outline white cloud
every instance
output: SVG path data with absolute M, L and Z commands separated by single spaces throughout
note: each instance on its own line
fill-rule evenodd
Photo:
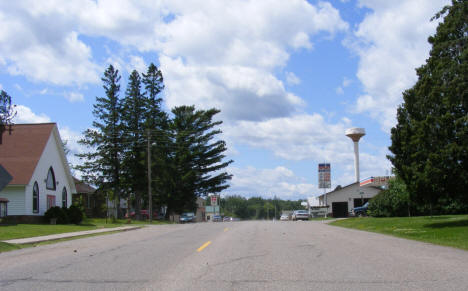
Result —
M 276 196 L 283 199 L 304 199 L 317 193 L 317 185 L 306 183 L 305 179 L 297 176 L 289 169 L 279 165 L 278 167 L 270 169 L 258 169 L 254 167 L 239 168 L 235 167 L 230 167 L 227 171 L 233 174 L 230 188 L 223 193 L 226 195 L 232 195 L 255 196 L 259 195 L 263 197 L 271 197 Z
M 30 108 L 23 105 L 17 105 L 15 108 L 17 114 L 13 122 L 16 123 L 44 123 L 51 122 L 51 118 L 46 115 L 42 113 L 43 114 L 35 114 Z
M 214 107 L 221 109 L 223 117 L 232 120 L 262 120 L 268 118 L 280 116 L 287 116 L 295 112 L 304 105 L 303 100 L 293 94 L 286 91 L 283 84 L 270 73 L 250 67 L 230 66 L 186 66 L 180 58 L 174 59 L 167 57 L 161 57 L 161 68 L 164 73 L 166 88 L 166 103 L 169 108 L 185 104 L 194 104 L 198 107 L 203 109 Z
M 343 95 L 344 93 L 344 88 L 348 87 L 352 82 L 351 80 L 345 77 L 344 76 L 342 84 L 338 87 L 335 90 L 338 95 Z
M 133 55 L 131 56 L 130 57 L 130 62 L 128 66 L 127 65 L 127 70 L 128 72 L 132 72 L 134 70 L 138 71 L 140 73 L 146 73 L 147 69 L 147 66 L 145 62 L 142 57 Z
M 288 85 L 297 85 L 301 83 L 301 80 L 292 72 L 286 72 L 286 81 Z
M 3 57 L 2 64 L 11 75 L 24 75 L 30 80 L 44 82 L 59 85 L 80 85 L 86 83 L 98 83 L 100 67 L 93 63 L 90 48 L 78 39 L 78 25 L 74 13 L 83 9 L 78 1 L 66 3 L 51 1 L 16 1 L 0 4 L 0 25 L 3 29 L 0 33 L 0 53 Z
M 62 141 L 66 142 L 66 146 L 70 151 L 67 157 L 69 163 L 71 163 L 72 167 L 83 163 L 79 158 L 74 155 L 82 153 L 89 151 L 85 146 L 79 144 L 78 141 L 83 138 L 82 134 L 78 132 L 74 131 L 67 126 L 63 126 L 59 125 L 59 130 Z M 73 171 L 74 176 L 81 177 L 81 172 L 77 171 Z
M 282 158 L 290 160 L 297 160 L 312 159 L 316 161 L 321 161 L 325 160 L 333 162 L 343 162 L 352 160 L 353 154 L 352 145 L 344 134 L 345 129 L 350 125 L 344 122 L 335 124 L 328 124 L 321 115 L 317 114 L 310 115 L 306 114 L 300 114 L 290 117 L 276 118 L 258 122 L 252 121 L 240 121 L 232 125 L 226 125 L 223 130 L 228 138 L 234 140 L 238 143 L 243 143 L 252 146 L 270 150 L 276 155 Z
M 84 101 L 84 95 L 80 93 L 76 92 L 67 92 L 69 93 L 65 93 L 65 98 L 71 102 L 73 103 L 76 102 L 80 102 Z
M 429 53 L 430 46 L 427 42 L 428 36 L 434 33 L 437 25 L 437 21 L 430 22 L 430 18 L 450 1 L 446 0 L 432 1 L 430 6 L 425 0 L 397 1 L 380 1 L 360 0 L 360 5 L 371 9 L 373 11 L 368 14 L 354 32 L 354 39 L 345 43 L 359 54 L 360 58 L 357 76 L 363 85 L 365 93 L 358 97 L 354 111 L 361 113 L 366 112 L 380 123 L 383 129 L 388 132 L 395 123 L 397 105 L 402 102 L 402 92 L 412 86 L 417 79 L 415 68 L 423 64 Z

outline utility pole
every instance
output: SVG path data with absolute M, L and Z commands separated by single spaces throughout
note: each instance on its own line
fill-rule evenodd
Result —
M 147 129 L 147 150 L 148 176 L 148 204 L 149 202 L 148 209 L 149 218 L 150 224 L 152 221 L 153 214 L 152 207 L 152 202 L 151 183 L 151 156 L 150 141 L 151 137 L 150 133 L 150 129 Z

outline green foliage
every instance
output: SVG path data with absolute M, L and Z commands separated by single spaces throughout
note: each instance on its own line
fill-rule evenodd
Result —
M 1 90 L 0 93 L 0 145 L 2 142 L 2 136 L 4 132 L 7 128 L 9 126 L 12 124 L 12 120 L 16 115 L 16 111 L 14 111 L 14 107 L 16 106 L 11 104 L 11 96 L 10 96 L 3 90 Z
M 136 215 L 138 219 L 140 218 L 141 202 L 142 194 L 147 186 L 147 179 L 145 163 L 146 159 L 146 147 L 145 128 L 144 124 L 145 122 L 146 100 L 141 91 L 141 76 L 135 69 L 130 75 L 125 96 L 122 102 L 122 106 L 120 114 L 122 123 L 124 149 L 122 155 L 123 159 L 121 168 L 125 175 L 122 175 L 122 187 L 135 195 L 135 205 Z
M 261 197 L 252 197 L 248 199 L 244 197 L 236 195 L 222 197 L 220 202 L 221 212 L 223 212 L 225 216 L 231 216 L 243 219 L 268 219 L 279 218 L 283 210 L 293 210 L 304 209 L 301 205 L 301 200 L 294 201 L 288 200 L 283 200 L 275 198 L 271 199 L 265 199 Z M 275 207 L 276 209 L 276 217 L 275 214 Z
M 82 221 L 84 217 L 82 210 L 77 206 L 73 205 L 71 205 L 66 211 L 68 215 L 69 221 L 70 222 L 74 224 L 80 224 Z
M 205 110 L 195 110 L 195 106 L 185 106 L 177 107 L 172 110 L 172 120 L 162 111 L 160 94 L 164 88 L 162 72 L 152 63 L 142 78 L 136 70 L 130 74 L 124 99 L 119 99 L 120 79 L 118 72 L 111 66 L 105 71 L 102 79 L 106 97 L 97 97 L 93 112 L 95 119 L 92 126 L 96 129 L 88 129 L 80 143 L 88 147 L 90 152 L 78 155 L 84 163 L 76 169 L 83 171 L 85 181 L 96 186 L 99 192 L 112 192 L 116 201 L 120 200 L 121 196 L 129 198 L 134 204 L 137 216 L 142 206 L 148 207 L 148 153 L 147 149 L 148 143 L 151 162 L 151 172 L 152 203 L 153 209 L 164 205 L 168 207 L 168 213 L 195 209 L 196 198 L 211 193 L 218 193 L 229 186 L 226 182 L 232 176 L 222 170 L 233 161 L 224 161 L 225 142 L 216 137 L 222 132 L 216 128 L 222 121 L 213 121 L 213 117 L 220 111 L 215 109 Z
M 44 216 L 48 223 L 50 220 L 51 219 L 57 219 L 56 223 L 59 224 L 67 224 L 69 223 L 69 219 L 68 215 L 67 210 L 57 206 L 55 206 L 50 208 L 45 212 Z
M 171 150 L 168 160 L 169 164 L 168 171 L 170 174 L 166 176 L 167 182 L 170 187 L 167 198 L 168 209 L 177 213 L 194 209 L 197 197 L 204 196 L 210 193 L 218 193 L 230 186 L 226 182 L 231 179 L 231 174 L 221 171 L 233 161 L 222 161 L 225 157 L 223 153 L 227 149 L 224 140 L 214 139 L 221 131 L 214 128 L 222 123 L 221 121 L 213 121 L 213 117 L 220 111 L 216 109 L 202 110 L 195 110 L 195 106 L 181 106 L 175 107 L 172 111 L 174 117 L 170 122 Z
M 374 217 L 358 218 L 353 218 L 335 221 L 330 223 L 332 225 L 362 230 L 380 233 L 410 239 L 459 248 L 468 250 L 468 215 L 454 215 L 450 216 L 436 216 L 430 217 L 426 216 L 412 217 L 372 218 Z
M 93 106 L 94 108 L 93 113 L 95 120 L 92 124 L 94 129 L 88 129 L 83 134 L 85 137 L 78 142 L 91 150 L 89 152 L 77 155 L 84 163 L 76 168 L 84 173 L 83 177 L 84 181 L 97 186 L 102 191 L 108 191 L 113 190 L 118 202 L 120 198 L 121 181 L 121 171 L 120 167 L 122 160 L 122 153 L 123 149 L 122 144 L 121 118 L 120 114 L 121 110 L 121 102 L 119 98 L 120 84 L 120 77 L 119 72 L 111 64 L 106 70 L 102 79 L 106 97 L 96 97 L 96 102 Z
M 410 194 L 410 200 L 419 206 L 428 205 L 430 213 L 442 201 L 458 201 L 464 204 L 468 203 L 468 180 L 461 177 L 468 177 L 468 61 L 468 1 L 453 0 L 452 5 L 444 8 L 435 18 L 445 17 L 438 27 L 436 34 L 428 39 L 432 47 L 430 56 L 425 65 L 417 69 L 418 81 L 414 86 L 403 94 L 404 102 L 397 110 L 397 124 L 391 131 L 392 144 L 389 148 L 392 153 L 389 157 L 395 168 L 396 174 L 402 178 L 407 186 Z
M 404 183 L 401 179 L 397 178 L 390 181 L 388 189 L 382 191 L 377 195 L 370 200 L 368 210 L 368 214 L 375 217 L 383 217 L 406 216 L 411 216 L 409 194 Z

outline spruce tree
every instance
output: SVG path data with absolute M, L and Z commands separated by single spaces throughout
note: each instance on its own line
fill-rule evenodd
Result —
M 160 96 L 164 88 L 162 72 L 152 63 L 148 67 L 147 73 L 143 74 L 142 82 L 145 87 L 145 98 L 146 102 L 145 115 L 145 123 L 144 125 L 147 136 L 150 140 L 151 148 L 151 164 L 152 162 L 151 179 L 152 183 L 151 188 L 154 194 L 152 199 L 153 205 L 161 206 L 166 204 L 165 193 L 169 192 L 170 178 L 168 175 L 168 170 L 170 147 L 170 138 L 168 134 L 168 116 L 161 108 L 162 99 Z M 157 209 L 153 207 L 155 211 Z
M 2 137 L 4 132 L 8 129 L 11 135 L 11 130 L 12 120 L 16 115 L 16 110 L 15 112 L 14 107 L 16 106 L 11 104 L 11 96 L 10 96 L 3 90 L 1 90 L 0 93 L 0 144 L 2 144 Z
M 125 149 L 122 167 L 125 173 L 124 178 L 124 183 L 128 194 L 133 193 L 135 196 L 135 212 L 137 219 L 140 219 L 141 204 L 142 196 L 146 188 L 147 182 L 147 174 L 145 164 L 146 137 L 145 136 L 145 115 L 147 110 L 145 97 L 142 93 L 141 88 L 142 83 L 140 75 L 135 69 L 129 77 L 125 98 L 123 98 L 121 115 Z
M 191 210 L 195 209 L 196 197 L 205 196 L 210 193 L 218 193 L 230 186 L 226 183 L 233 176 L 222 170 L 232 162 L 232 160 L 224 161 L 226 148 L 224 140 L 214 139 L 222 132 L 214 127 L 221 125 L 222 121 L 213 121 L 213 117 L 220 111 L 216 109 L 202 110 L 195 110 L 195 106 L 181 106 L 173 109 L 172 112 L 174 116 L 170 124 L 170 128 L 173 141 L 170 170 L 172 179 L 171 190 L 168 194 L 168 208 L 172 211 L 179 213 L 186 210 Z
M 391 131 L 392 144 L 389 148 L 392 153 L 389 157 L 394 166 L 397 175 L 403 179 L 408 188 L 411 200 L 432 206 L 440 201 L 468 201 L 468 127 L 468 1 L 460 0 L 453 0 L 451 6 L 445 7 L 433 18 L 437 19 L 444 17 L 443 22 L 440 23 L 434 36 L 429 37 L 428 41 L 432 46 L 429 57 L 424 65 L 417 69 L 418 81 L 413 87 L 403 93 L 404 103 L 397 109 L 397 124 Z
M 121 185 L 121 171 L 120 166 L 122 159 L 122 135 L 120 115 L 121 109 L 121 103 L 119 97 L 120 85 L 119 83 L 121 78 L 118 71 L 111 64 L 106 70 L 102 79 L 105 97 L 96 97 L 96 102 L 93 106 L 93 115 L 95 119 L 92 124 L 93 128 L 86 130 L 83 134 L 85 137 L 78 142 L 87 147 L 89 152 L 76 155 L 83 161 L 82 165 L 75 167 L 83 173 L 83 179 L 87 182 L 97 186 L 101 190 L 113 193 L 118 211 L 117 216 L 121 217 L 120 207 Z

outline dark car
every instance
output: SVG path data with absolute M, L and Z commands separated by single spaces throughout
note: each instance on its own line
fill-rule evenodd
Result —
M 366 202 L 365 204 L 359 207 L 355 207 L 353 210 L 354 215 L 357 216 L 361 217 L 362 216 L 366 216 L 367 214 L 367 213 L 369 202 Z
M 186 213 L 182 213 L 179 219 L 179 222 L 182 223 L 195 222 L 195 218 L 196 218 L 194 213 L 192 212 L 188 212 Z
M 149 219 L 149 214 L 148 210 L 140 210 L 140 214 L 142 219 Z M 161 219 L 161 216 L 156 213 L 158 212 L 153 212 L 153 219 Z M 135 211 L 131 211 L 130 214 L 130 218 L 134 219 L 136 216 L 136 215 Z M 126 213 L 125 216 L 125 218 L 128 218 L 128 213 Z

